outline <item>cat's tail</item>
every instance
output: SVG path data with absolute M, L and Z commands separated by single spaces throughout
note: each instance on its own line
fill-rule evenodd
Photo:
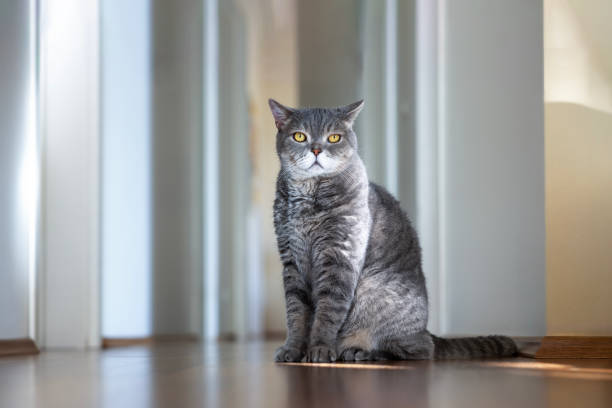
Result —
M 510 337 L 497 335 L 459 338 L 443 338 L 431 335 L 434 345 L 434 359 L 465 359 L 498 357 L 511 357 L 518 355 L 518 350 L 515 342 Z

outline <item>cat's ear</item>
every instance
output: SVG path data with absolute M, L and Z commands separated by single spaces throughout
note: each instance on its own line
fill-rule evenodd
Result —
M 349 126 L 351 126 L 363 108 L 364 104 L 364 100 L 363 99 L 356 102 L 343 106 L 338 109 L 344 121 L 346 121 Z
M 280 129 L 287 124 L 295 110 L 291 108 L 285 106 L 274 100 L 270 98 L 268 102 L 273 115 L 277 129 L 282 130 Z

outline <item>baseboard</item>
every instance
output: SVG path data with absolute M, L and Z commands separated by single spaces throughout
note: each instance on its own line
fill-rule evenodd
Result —
M 533 341 L 519 346 L 521 356 L 539 359 L 560 359 L 564 358 L 569 359 L 612 359 L 612 337 L 602 336 L 547 336 L 538 341 Z
M 264 331 L 263 339 L 267 341 L 283 341 L 286 339 L 287 335 L 285 331 L 266 331 L 265 333 Z
M 158 343 L 183 341 L 196 342 L 202 340 L 199 336 L 186 334 L 188 335 L 161 335 L 145 337 L 131 338 L 102 338 L 102 348 L 106 349 L 108 348 L 152 345 Z M 248 341 L 283 341 L 286 337 L 286 333 L 283 331 L 267 331 L 260 335 L 247 336 L 245 340 Z M 234 342 L 239 340 L 237 336 L 233 334 L 223 334 L 216 339 L 221 342 Z
M 106 349 L 110 348 L 136 346 L 144 346 L 172 342 L 196 342 L 200 340 L 199 336 L 191 334 L 187 334 L 183 335 L 160 335 L 135 338 L 102 338 L 102 348 Z
M 20 355 L 32 355 L 39 354 L 39 350 L 34 341 L 28 338 L 22 339 L 0 340 L 0 357 Z

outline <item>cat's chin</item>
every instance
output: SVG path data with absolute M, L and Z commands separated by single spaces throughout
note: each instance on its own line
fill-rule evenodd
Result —
M 292 179 L 297 180 L 305 180 L 321 178 L 328 178 L 336 176 L 343 172 L 346 167 L 339 167 L 335 166 L 332 168 L 315 162 L 307 168 L 303 168 L 296 166 L 286 169 Z
M 343 172 L 348 166 L 344 163 L 339 163 L 336 161 L 323 158 L 323 160 L 313 160 L 309 163 L 299 163 L 302 165 L 297 165 L 293 163 L 282 162 L 283 170 L 287 175 L 294 180 L 306 180 L 320 178 L 326 178 L 333 177 Z
M 306 174 L 308 174 L 312 176 L 319 176 L 325 174 L 329 172 L 322 166 L 318 163 L 314 163 L 307 171 L 306 169 Z
M 292 179 L 298 181 L 303 181 L 320 178 L 321 177 L 328 177 L 332 175 L 332 174 L 328 172 L 321 168 L 317 168 L 316 170 L 310 169 L 305 170 L 301 169 L 298 171 L 290 171 L 289 174 Z
M 307 169 L 302 171 L 305 177 L 313 178 L 314 177 L 328 177 L 336 175 L 338 173 L 338 169 L 323 165 L 321 163 L 315 162 Z
M 305 168 L 300 167 L 302 166 L 295 166 L 286 168 L 287 173 L 295 180 L 304 180 L 318 177 L 327 175 L 330 172 L 319 163 L 315 162 Z

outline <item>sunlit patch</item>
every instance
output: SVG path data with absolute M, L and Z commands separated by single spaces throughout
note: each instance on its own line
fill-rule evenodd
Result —
M 371 364 L 355 363 L 312 363 L 290 362 L 280 363 L 282 365 L 291 366 L 314 367 L 324 367 L 333 368 L 354 369 L 377 370 L 411 370 L 415 367 L 404 365 L 377 364 L 375 363 Z
M 571 366 L 564 364 L 553 363 L 535 362 L 527 362 L 519 361 L 520 362 L 503 361 L 499 362 L 495 361 L 490 362 L 483 362 L 484 365 L 500 367 L 509 368 L 535 369 L 538 370 L 555 370 L 566 369 Z
M 507 368 L 521 370 L 525 370 L 530 374 L 544 374 L 547 376 L 552 376 L 562 378 L 584 379 L 601 380 L 608 380 L 612 381 L 612 368 L 599 368 L 579 367 L 568 364 L 541 362 L 517 361 L 494 361 L 490 362 L 483 362 L 482 365 L 489 367 Z

